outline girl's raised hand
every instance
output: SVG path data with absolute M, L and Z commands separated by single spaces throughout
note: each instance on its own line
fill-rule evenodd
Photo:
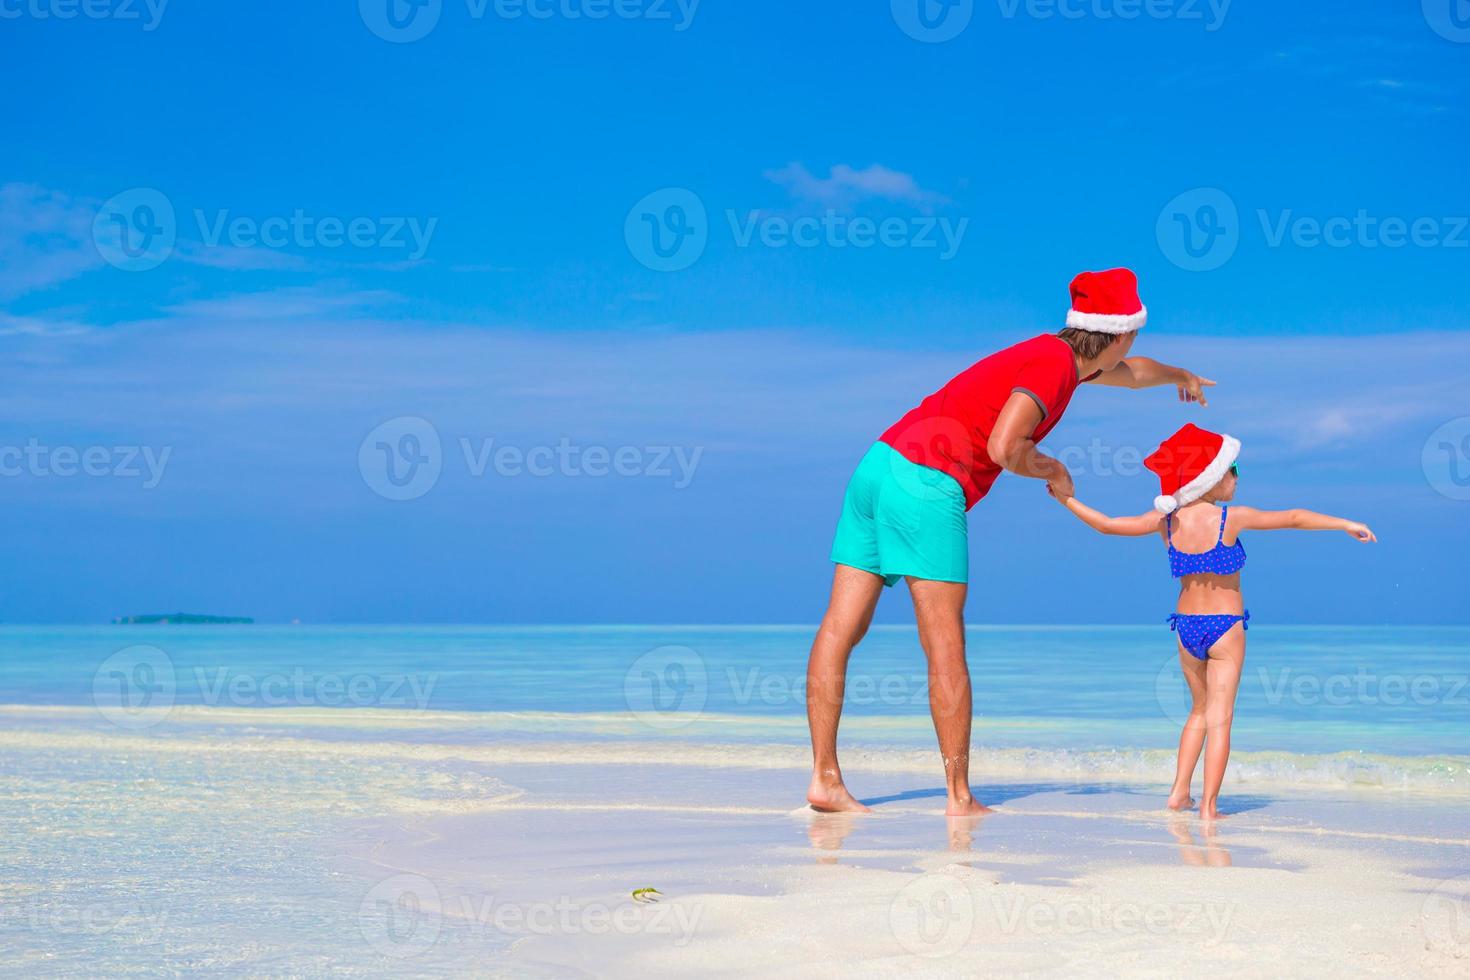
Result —
M 1376 536 L 1368 526 L 1364 524 L 1353 522 L 1347 522 L 1344 531 L 1362 543 L 1370 543 L 1378 541 Z

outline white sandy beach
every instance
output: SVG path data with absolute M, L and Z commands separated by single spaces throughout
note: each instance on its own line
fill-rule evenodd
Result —
M 808 975 L 816 969 L 865 976 L 1077 975 L 1465 975 L 1470 969 L 1470 856 L 1462 779 L 1432 793 L 1358 783 L 1292 785 L 1290 774 L 1247 756 L 1223 803 L 1231 815 L 1212 827 L 1162 810 L 1163 778 L 1146 779 L 1152 759 L 1135 760 L 1106 777 L 1023 771 L 1003 752 L 993 773 L 982 750 L 976 788 L 999 812 L 980 821 L 944 818 L 941 792 L 922 752 L 855 752 L 847 775 L 873 815 L 818 815 L 798 805 L 806 776 L 796 747 L 635 742 L 523 742 L 478 738 L 471 722 L 364 712 L 235 712 L 192 709 L 147 733 L 120 733 L 83 709 L 1 709 L 0 746 L 17 770 L 3 781 L 12 835 L 32 831 L 0 883 L 14 913 L 1 924 L 24 964 L 55 975 L 84 975 L 83 964 L 139 969 L 233 964 L 263 975 L 496 975 L 517 976 Z M 131 885 L 148 893 L 161 928 L 80 935 L 64 926 Z M 634 903 L 637 888 L 658 888 L 657 904 Z M 255 955 L 230 944 L 260 931 Z
M 984 795 L 1002 802 L 996 815 L 980 820 L 946 819 L 938 792 L 889 774 L 854 774 L 853 780 L 876 791 L 873 816 L 821 815 L 781 806 L 800 778 L 772 780 L 766 771 L 587 766 L 542 773 L 512 768 L 501 775 L 526 793 L 481 812 L 424 820 L 371 856 L 378 868 L 430 882 L 446 918 L 480 920 L 510 906 L 506 924 L 524 919 L 515 961 L 609 976 L 687 975 L 690 971 L 796 977 L 831 968 L 847 974 L 959 976 L 1051 972 L 1172 976 L 1197 970 L 1239 976 L 1464 973 L 1470 965 L 1466 894 L 1470 857 L 1462 817 L 1430 802 L 1396 799 L 1391 810 L 1379 793 L 1308 793 L 1286 801 L 1241 794 L 1232 801 L 1244 810 L 1207 830 L 1193 817 L 1161 813 L 1162 785 L 990 785 Z M 636 887 L 658 887 L 666 899 L 656 907 L 635 908 L 627 896 Z

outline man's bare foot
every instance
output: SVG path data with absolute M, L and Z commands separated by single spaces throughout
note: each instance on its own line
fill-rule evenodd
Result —
M 1182 795 L 1178 794 L 1174 794 L 1170 796 L 1166 804 L 1167 808 L 1174 811 L 1183 811 L 1192 809 L 1196 805 L 1196 801 L 1186 793 Z
M 982 816 L 993 813 L 993 809 L 982 805 L 972 797 L 967 796 L 963 797 L 951 797 L 946 808 L 945 815 L 949 817 Z
M 1212 801 L 1201 802 L 1200 809 L 1200 816 L 1202 820 L 1209 820 L 1224 819 L 1225 815 L 1219 813 L 1216 803 Z
M 870 813 L 871 809 L 854 798 L 839 778 L 834 781 L 814 774 L 807 796 L 808 803 L 819 812 L 857 812 Z

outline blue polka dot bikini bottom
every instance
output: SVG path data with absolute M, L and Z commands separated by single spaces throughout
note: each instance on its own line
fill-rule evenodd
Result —
M 1202 661 L 1208 659 L 1209 650 L 1238 622 L 1243 623 L 1243 629 L 1248 630 L 1250 615 L 1248 610 L 1244 615 L 1205 615 L 1171 614 L 1168 620 L 1171 630 L 1176 631 L 1184 648 L 1193 656 Z

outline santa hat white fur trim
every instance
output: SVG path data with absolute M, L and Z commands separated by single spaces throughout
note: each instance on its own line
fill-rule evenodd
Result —
M 1111 314 L 1087 313 L 1074 310 L 1069 311 L 1066 320 L 1066 327 L 1098 332 L 1121 335 L 1141 329 L 1147 322 L 1147 309 L 1143 307 L 1135 314 Z
M 1155 498 L 1154 509 L 1165 515 L 1171 514 L 1180 507 L 1200 499 L 1224 478 L 1230 467 L 1237 460 L 1241 447 L 1240 441 L 1228 435 L 1222 435 L 1222 446 L 1215 459 L 1197 476 L 1173 495 L 1161 495 Z

